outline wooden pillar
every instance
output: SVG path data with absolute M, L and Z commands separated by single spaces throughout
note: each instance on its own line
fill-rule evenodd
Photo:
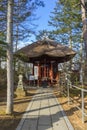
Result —
M 46 77 L 46 65 L 44 63 L 44 77 Z
M 34 62 L 33 65 L 33 70 L 32 75 L 34 75 Z
M 49 70 L 47 65 L 47 71 L 46 69 L 47 73 L 47 77 L 49 77 Z
M 38 83 L 37 81 L 38 88 L 40 85 L 40 76 L 41 78 L 40 69 L 40 63 L 38 63 Z
M 46 59 L 44 59 L 44 77 L 46 77 Z
M 58 82 L 59 77 L 58 72 L 58 63 L 56 61 L 56 72 L 57 70 L 56 75 L 56 81 Z
M 53 81 L 53 62 L 51 62 L 51 67 L 50 72 L 51 84 Z

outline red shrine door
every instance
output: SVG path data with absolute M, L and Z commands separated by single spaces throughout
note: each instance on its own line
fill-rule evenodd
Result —
M 41 78 L 49 78 L 49 66 L 44 64 L 44 65 L 41 66 Z
M 46 85 L 52 85 L 54 82 L 55 84 L 58 79 L 58 64 L 56 64 L 56 61 L 55 63 L 45 64 L 39 64 L 38 67 L 38 77 L 39 75 L 38 83 L 40 87 L 44 81 L 48 84 Z
M 41 82 L 45 80 L 46 81 L 48 85 L 52 85 L 52 84 L 57 82 L 58 80 L 58 64 L 56 63 L 52 63 L 52 62 L 49 64 L 44 64 L 40 66 L 40 72 L 39 77 L 40 75 Z
M 42 66 L 41 64 L 40 70 L 41 74 L 40 72 L 41 82 L 41 86 L 43 87 L 47 87 L 49 84 L 49 65 L 45 64 L 43 64 Z

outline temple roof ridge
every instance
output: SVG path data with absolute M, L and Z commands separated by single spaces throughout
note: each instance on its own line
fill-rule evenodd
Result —
M 48 35 L 45 33 L 44 34 L 41 40 L 44 41 L 52 41 L 53 42 L 55 40 L 50 39 Z

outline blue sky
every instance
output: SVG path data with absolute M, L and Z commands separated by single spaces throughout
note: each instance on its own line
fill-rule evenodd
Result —
M 48 26 L 49 15 L 52 14 L 49 12 L 53 11 L 54 6 L 55 8 L 55 2 L 58 0 L 44 0 L 45 6 L 46 7 L 39 7 L 36 12 L 37 16 L 39 16 L 40 17 L 38 21 L 36 21 L 36 24 L 38 24 L 38 26 L 37 30 L 41 30 L 46 29 L 50 30 L 51 27 Z
M 45 7 L 38 7 L 38 8 L 35 13 L 37 18 L 38 16 L 39 18 L 39 19 L 33 22 L 37 25 L 39 26 L 36 28 L 36 29 L 37 34 L 39 30 L 45 30 L 43 29 L 51 30 L 52 27 L 48 26 L 48 20 L 50 19 L 49 16 L 50 14 L 51 16 L 51 13 L 53 10 L 55 6 L 55 2 L 58 0 L 43 0 L 45 4 Z M 23 42 L 23 45 L 22 44 L 21 42 L 21 46 L 25 46 L 26 45 L 28 44 L 26 43 L 33 43 L 31 42 L 36 41 L 35 36 L 33 35 L 29 38 L 30 40 L 25 43 L 25 45 L 24 44 Z

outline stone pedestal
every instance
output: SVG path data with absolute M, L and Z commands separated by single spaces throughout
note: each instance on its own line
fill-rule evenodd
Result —
M 23 82 L 23 77 L 20 73 L 19 78 L 18 85 L 16 90 L 16 94 L 19 98 L 21 96 L 26 96 L 26 90 L 24 89 Z

